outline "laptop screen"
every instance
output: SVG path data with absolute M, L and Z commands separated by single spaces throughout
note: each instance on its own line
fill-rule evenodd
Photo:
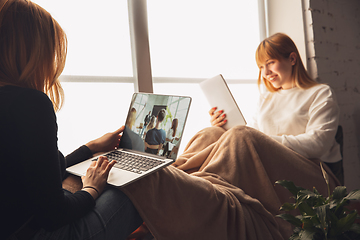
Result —
M 129 149 L 145 152 L 168 158 L 175 160 L 178 154 L 179 147 L 184 130 L 186 121 L 188 114 L 191 101 L 191 97 L 152 94 L 144 93 L 135 93 L 132 98 L 125 125 L 125 129 L 121 138 L 119 147 Z

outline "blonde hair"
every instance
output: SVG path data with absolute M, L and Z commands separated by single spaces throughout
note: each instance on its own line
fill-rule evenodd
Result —
M 269 59 L 274 59 L 279 60 L 288 59 L 293 51 L 296 55 L 296 61 L 293 67 L 292 72 L 292 79 L 295 85 L 296 86 L 302 89 L 307 89 L 318 84 L 317 82 L 310 77 L 304 66 L 297 48 L 295 44 L 290 37 L 285 34 L 281 33 L 277 33 L 263 40 L 259 45 L 256 51 L 255 57 L 257 62 L 258 66 L 265 63 Z M 259 88 L 262 82 L 263 82 L 269 92 L 275 92 L 279 90 L 261 76 L 261 71 L 259 70 L 258 84 Z
M 136 110 L 133 106 L 130 110 L 126 120 L 125 126 L 126 124 L 131 130 L 132 128 L 135 123 L 137 110 Z
M 173 129 L 173 133 L 172 136 L 175 137 L 178 124 L 178 119 L 176 118 L 174 118 L 172 122 L 172 125 L 170 129 Z
M 64 69 L 67 51 L 67 39 L 65 33 L 58 23 L 46 10 L 34 3 L 28 0 L 9 0 L 5 1 L 1 1 L 0 10 L 0 86 L 10 85 L 35 89 L 47 94 L 53 103 L 55 111 L 58 111 L 62 106 L 64 95 L 60 82 L 58 78 Z
M 150 121 L 148 125 L 147 126 L 146 130 L 148 130 L 154 128 L 155 126 L 155 124 L 156 118 L 153 114 L 150 119 Z

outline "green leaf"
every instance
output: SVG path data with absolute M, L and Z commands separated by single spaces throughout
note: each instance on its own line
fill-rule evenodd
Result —
M 299 205 L 302 202 L 306 202 L 310 207 L 318 206 L 326 204 L 326 200 L 323 197 L 323 196 L 314 192 L 312 192 L 308 190 L 300 190 L 298 194 L 297 204 Z
M 315 193 L 306 189 L 303 189 L 299 191 L 298 194 L 300 196 L 304 196 L 308 198 L 311 197 L 315 197 L 319 195 Z
M 345 199 L 352 200 L 359 200 L 360 198 L 360 190 L 354 190 L 350 192 L 345 198 Z
M 281 218 L 282 218 L 282 219 L 287 221 L 293 225 L 296 226 L 301 227 L 302 223 L 301 220 L 290 214 L 282 214 L 275 216 Z
M 336 206 L 337 207 L 339 202 L 337 202 L 333 200 L 334 201 L 330 201 L 330 203 L 329 201 L 330 209 L 334 209 L 335 208 L 336 210 Z
M 290 211 L 295 209 L 295 204 L 287 203 L 285 203 L 281 206 L 280 211 Z
M 279 180 L 275 182 L 275 183 L 280 185 L 287 189 L 295 196 L 297 196 L 297 195 L 300 190 L 304 190 L 304 188 L 296 186 L 292 181 L 283 180 Z
M 278 184 L 289 190 L 294 195 L 295 203 L 284 203 L 280 209 L 286 211 L 290 211 L 298 208 L 301 214 L 302 215 L 296 216 L 288 214 L 282 214 L 277 216 L 291 223 L 294 227 L 294 234 L 289 238 L 292 240 L 339 239 L 360 239 L 360 225 L 355 222 L 356 218 L 360 219 L 359 214 L 355 211 L 350 211 L 345 207 L 350 204 L 350 200 L 360 200 L 360 190 L 355 190 L 347 194 L 346 187 L 342 186 L 336 187 L 331 195 L 329 189 L 329 196 L 325 198 L 314 188 L 310 191 L 306 189 L 296 186 L 293 182 L 285 180 L 275 182 Z
M 300 237 L 296 234 L 292 234 L 294 235 L 290 236 L 289 240 L 300 240 Z
M 335 209 L 335 212 L 334 212 L 338 218 L 340 218 L 345 214 L 344 211 L 344 206 L 348 205 L 350 200 L 344 199 L 340 202 L 339 201 Z
M 322 205 L 324 206 L 317 207 L 315 210 L 319 219 L 321 227 L 321 229 L 326 235 L 326 230 L 324 229 L 328 229 L 328 223 L 326 222 L 327 216 L 327 210 L 329 209 L 329 205 Z
M 299 235 L 301 237 L 298 239 L 303 240 L 312 240 L 317 232 L 318 231 L 310 230 L 305 230 L 301 231 Z
M 350 229 L 350 228 L 353 224 L 357 216 L 357 212 L 353 212 L 345 216 L 345 217 L 338 220 L 338 223 L 336 228 L 341 232 L 344 232 Z
M 339 201 L 346 196 L 347 192 L 346 187 L 344 186 L 339 186 L 335 188 L 333 192 L 333 200 L 337 200 Z
M 329 211 L 328 214 L 328 218 L 329 216 L 328 220 L 331 224 L 333 226 L 337 226 L 338 218 L 339 220 L 338 215 L 337 217 L 333 211 Z
M 312 207 L 311 207 L 305 202 L 303 202 L 299 204 L 298 208 L 304 217 L 304 215 L 310 216 L 314 216 L 316 214 Z
M 320 222 L 317 216 L 316 215 L 314 216 L 303 217 L 302 220 L 303 223 L 302 228 L 305 230 L 309 230 L 319 228 L 321 228 Z

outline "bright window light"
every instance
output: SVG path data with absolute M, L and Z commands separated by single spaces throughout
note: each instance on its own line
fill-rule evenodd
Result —
M 256 83 L 256 79 L 258 75 L 258 70 L 255 60 L 255 52 L 260 40 L 259 22 L 257 1 L 221 0 L 184 0 L 180 1 L 158 0 L 147 0 L 148 10 L 150 53 L 152 68 L 152 74 L 155 79 L 159 77 L 163 80 L 167 78 L 181 78 L 175 83 L 154 83 L 154 93 L 192 96 L 193 100 L 185 130 L 180 152 L 193 135 L 201 129 L 210 126 L 208 111 L 213 107 L 209 105 L 198 84 L 180 83 L 182 78 L 188 81 L 209 78 L 221 73 L 227 80 L 251 80 L 235 84 L 228 84 L 247 121 L 251 122 L 252 116 L 255 111 L 259 92 Z
M 95 83 L 74 83 L 64 82 L 62 84 L 65 94 L 65 103 L 63 107 L 57 114 L 58 122 L 58 145 L 63 154 L 68 154 L 83 144 L 101 136 L 106 133 L 114 131 L 125 124 L 126 116 L 134 89 L 133 84 L 129 83 L 103 83 L 99 82 Z
M 158 0 L 147 0 L 151 65 L 153 78 L 177 78 L 177 82 L 154 83 L 154 93 L 171 94 L 189 96 L 193 99 L 180 150 L 182 152 L 186 144 L 195 133 L 205 127 L 210 126 L 208 114 L 208 104 L 197 83 L 188 83 L 195 79 L 205 79 L 221 73 L 226 79 L 255 80 L 237 84 L 228 84 L 248 121 L 254 111 L 258 93 L 255 82 L 258 72 L 254 58 L 255 50 L 259 42 L 259 30 L 257 1 L 220 0 L 184 0 L 180 1 Z M 106 77 L 133 77 L 132 66 L 127 0 L 105 0 L 101 2 L 93 0 L 33 0 L 51 13 L 64 29 L 68 38 L 68 57 L 63 75 L 78 76 L 86 82 L 62 82 L 65 93 L 65 103 L 63 109 L 57 114 L 59 129 L 59 149 L 66 155 L 81 145 L 107 132 L 115 130 L 124 124 L 134 87 L 132 83 L 103 82 Z M 92 76 L 90 81 L 86 81 L 87 76 Z
M 62 75 L 93 76 L 99 76 L 98 83 L 94 78 L 89 82 L 61 82 L 65 92 L 65 103 L 62 109 L 57 113 L 58 123 L 58 141 L 59 149 L 66 155 L 81 145 L 108 132 L 116 130 L 125 123 L 125 118 L 134 88 L 133 83 L 106 83 L 102 82 L 104 76 L 133 77 L 127 0 L 108 0 L 100 2 L 93 0 L 32 0 L 48 11 L 59 23 L 67 34 L 68 42 L 68 51 L 65 69 Z
M 133 76 L 131 55 L 128 10 L 127 1 L 123 0 L 106 0 L 102 1 L 88 0 L 34 0 L 34 2 L 46 9 L 59 23 L 66 32 L 68 39 L 68 52 L 66 65 L 63 73 L 64 75 L 105 76 Z
M 159 0 L 148 0 L 148 16 L 150 51 L 153 77 L 207 78 L 221 73 L 227 79 L 253 79 L 257 77 L 258 71 L 255 61 L 255 51 L 260 39 L 257 1 L 221 0 L 183 0 L 179 1 Z

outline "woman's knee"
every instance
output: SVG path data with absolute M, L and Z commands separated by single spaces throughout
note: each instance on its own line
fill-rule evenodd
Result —
M 239 137 L 244 136 L 251 136 L 255 134 L 256 135 L 258 131 L 256 129 L 246 126 L 242 125 L 238 125 L 233 127 L 226 132 L 226 134 L 231 135 L 235 135 Z
M 103 221 L 108 223 L 111 219 L 118 218 L 119 226 L 123 226 L 125 230 L 128 229 L 135 230 L 133 226 L 138 227 L 143 221 L 140 216 L 132 202 L 125 193 L 118 189 L 114 187 L 109 187 L 109 188 L 102 193 L 102 194 L 96 201 L 95 211 L 101 215 L 102 215 Z
M 198 134 L 200 134 L 202 137 L 207 138 L 212 137 L 214 136 L 219 137 L 227 131 L 221 127 L 208 127 L 206 128 L 205 128 L 199 131 Z
M 96 205 L 99 206 L 105 205 L 103 206 L 105 206 L 109 204 L 112 205 L 120 205 L 127 204 L 132 201 L 121 191 L 120 190 L 110 186 L 110 187 L 105 190 L 104 191 L 96 201 Z

